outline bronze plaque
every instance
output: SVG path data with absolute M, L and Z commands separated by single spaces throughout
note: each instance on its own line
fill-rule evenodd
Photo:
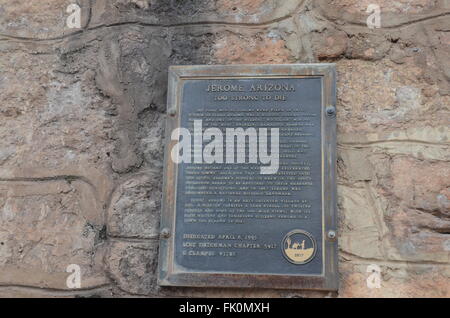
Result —
M 161 229 L 159 269 L 159 284 L 164 286 L 249 287 L 336 290 L 338 286 L 337 265 L 335 154 L 336 119 L 335 112 L 335 69 L 333 64 L 295 64 L 285 65 L 176 66 L 170 68 L 166 136 L 164 188 Z

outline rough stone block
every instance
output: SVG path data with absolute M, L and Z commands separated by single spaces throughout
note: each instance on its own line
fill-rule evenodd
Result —
M 395 298 L 399 297 L 408 298 L 448 298 L 450 295 L 450 290 L 448 287 L 448 281 L 449 277 L 445 267 L 436 267 L 432 265 L 411 264 L 401 263 L 389 263 L 373 261 L 367 262 L 355 261 L 351 262 L 345 261 L 340 262 L 340 269 L 345 277 L 341 282 L 341 287 L 339 297 L 347 298 L 361 296 L 373 298 Z M 380 288 L 369 288 L 367 281 L 373 273 L 368 266 L 378 266 L 380 270 Z M 373 276 L 371 281 L 373 282 Z
M 108 213 L 108 233 L 112 236 L 117 237 L 140 238 L 154 238 L 159 236 L 159 217 L 161 205 L 161 197 L 162 179 L 159 171 L 148 171 L 131 177 L 119 185 L 113 194 Z
M 111 277 L 117 284 L 120 289 L 130 294 L 139 295 L 149 295 L 155 292 L 156 284 L 156 274 L 158 251 L 158 245 L 157 241 L 153 241 L 145 243 L 137 243 L 117 241 L 112 241 L 109 248 L 109 252 L 106 260 L 108 269 Z
M 34 1 L 22 1 L 0 0 L 0 33 L 8 36 L 15 37 L 42 39 L 55 38 L 79 31 L 81 29 L 71 29 L 67 26 L 66 21 L 70 14 L 66 12 L 67 8 L 71 2 L 56 0 Z M 88 1 L 78 1 L 81 11 L 81 28 L 85 27 L 89 17 L 89 12 Z
M 274 64 L 287 63 L 292 60 L 292 52 L 287 48 L 284 40 L 278 36 L 271 36 L 271 34 L 256 34 L 244 36 L 238 36 L 232 33 L 224 33 L 217 41 L 214 47 L 214 57 L 219 63 L 228 64 Z
M 338 191 L 340 199 L 339 203 L 341 216 L 340 235 L 339 247 L 342 251 L 365 258 L 382 258 L 382 253 L 381 234 L 383 230 L 380 224 L 380 215 L 383 211 L 377 211 L 367 190 L 363 189 L 348 188 L 344 186 L 339 186 Z
M 88 288 L 103 285 L 108 281 L 103 272 L 102 257 L 105 245 L 104 226 L 100 221 L 102 217 L 102 210 L 94 206 L 85 206 L 91 199 L 81 202 L 93 193 L 87 194 L 90 186 L 80 181 L 75 184 L 63 178 L 59 180 L 23 181 L 0 181 L 0 284 L 24 285 L 57 289 L 67 289 L 66 280 L 69 275 L 66 271 L 67 267 L 71 264 L 79 265 L 81 269 L 81 288 Z
M 448 163 L 444 162 L 432 162 L 420 161 L 409 158 L 404 158 L 400 157 L 394 159 L 392 165 L 393 192 L 401 201 L 405 206 L 419 210 L 434 211 L 440 211 L 446 215 L 450 215 L 450 209 L 441 210 L 440 199 L 450 187 L 450 167 Z
M 137 22 L 150 24 L 171 25 L 180 25 L 192 23 L 208 22 L 229 23 L 248 23 L 257 25 L 279 19 L 294 13 L 303 2 L 300 0 L 289 1 L 281 0 L 246 0 L 242 1 L 230 0 L 196 0 L 174 1 L 142 0 L 98 0 L 93 7 L 93 14 L 90 26 L 107 25 Z

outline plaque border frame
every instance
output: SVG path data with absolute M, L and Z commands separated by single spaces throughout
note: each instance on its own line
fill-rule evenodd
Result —
M 168 77 L 167 112 L 165 135 L 165 147 L 163 189 L 159 242 L 158 279 L 158 285 L 163 286 L 194 287 L 226 287 L 288 289 L 307 290 L 324 290 L 337 291 L 339 286 L 337 227 L 338 222 L 337 205 L 336 174 L 336 71 L 334 63 L 319 63 L 315 64 L 243 65 L 214 65 L 170 66 Z M 176 215 L 176 191 L 178 166 L 170 160 L 170 151 L 177 142 L 171 140 L 171 132 L 180 126 L 180 116 L 181 98 L 183 94 L 183 81 L 191 79 L 244 78 L 291 78 L 307 77 L 322 77 L 322 105 L 321 114 L 322 126 L 321 130 L 322 138 L 322 170 L 323 252 L 323 275 L 266 274 L 195 272 L 176 269 L 174 254 L 175 235 L 174 231 Z M 331 108 L 331 112 L 326 111 Z

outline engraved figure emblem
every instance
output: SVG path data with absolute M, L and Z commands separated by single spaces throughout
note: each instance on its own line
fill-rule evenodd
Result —
M 282 244 L 282 249 L 284 257 L 292 264 L 300 265 L 305 264 L 309 262 L 313 259 L 315 255 L 317 250 L 315 241 L 311 234 L 305 231 L 301 230 L 293 230 L 285 235 Z

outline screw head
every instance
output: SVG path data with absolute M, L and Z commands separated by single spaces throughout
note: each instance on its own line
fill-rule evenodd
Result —
M 174 116 L 176 115 L 176 109 L 173 108 L 168 111 L 168 115 L 173 117 Z
M 162 238 L 169 238 L 170 236 L 170 232 L 168 228 L 163 228 L 165 229 L 162 229 L 160 234 Z
M 326 112 L 328 116 L 334 116 L 336 112 L 336 110 L 334 106 L 329 106 L 326 108 Z
M 328 230 L 328 238 L 331 239 L 335 239 L 336 237 L 336 232 L 334 230 L 330 230 L 329 232 Z

